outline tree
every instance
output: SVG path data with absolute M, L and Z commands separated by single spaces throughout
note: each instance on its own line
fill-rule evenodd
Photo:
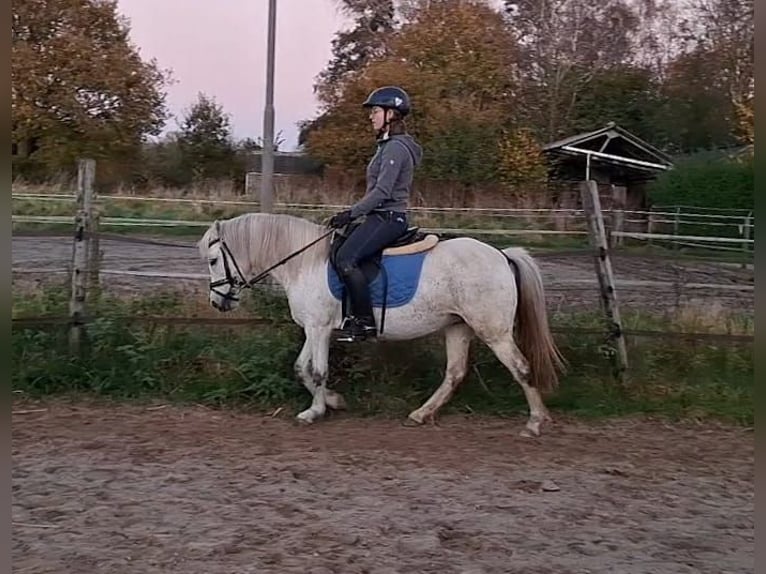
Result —
M 364 69 L 372 60 L 382 58 L 386 55 L 388 43 L 397 24 L 394 0 L 336 0 L 343 12 L 355 20 L 351 30 L 338 32 L 332 40 L 332 57 L 326 68 L 319 73 L 314 90 L 320 94 L 320 100 L 327 102 L 336 101 L 342 97 L 343 87 L 353 75 Z M 298 140 L 299 145 L 304 146 L 310 133 L 321 128 L 325 119 L 323 113 L 319 117 L 301 122 Z
M 733 102 L 741 103 L 754 94 L 754 0 L 696 0 L 695 8 L 703 27 L 704 32 L 699 39 L 701 45 L 708 50 L 718 71 L 721 82 L 726 88 Z
M 670 151 L 685 153 L 730 146 L 739 142 L 750 143 L 752 117 L 748 111 L 754 95 L 753 60 L 754 42 L 753 0 L 693 0 L 690 11 L 691 17 L 685 24 L 687 31 L 680 52 L 670 59 L 661 78 L 659 119 L 656 123 L 659 137 Z
M 505 0 L 505 8 L 510 29 L 518 41 L 520 52 L 521 97 L 525 114 L 525 123 L 534 129 L 540 137 L 549 141 L 570 134 L 575 128 L 578 100 L 598 73 L 630 63 L 640 45 L 647 45 L 649 41 L 642 29 L 644 25 L 633 5 L 626 0 Z
M 503 182 L 514 186 L 532 183 L 539 183 L 547 180 L 547 165 L 540 146 L 530 129 L 518 129 L 509 133 L 504 133 L 499 142 L 499 176 Z
M 363 69 L 369 61 L 385 56 L 388 38 L 396 25 L 394 0 L 337 0 L 341 7 L 342 11 L 354 19 L 354 25 L 350 30 L 337 33 L 332 41 L 332 58 L 328 66 L 319 76 L 320 83 L 327 85 L 335 85 L 350 74 Z
M 247 137 L 237 142 L 237 148 L 239 151 L 248 152 L 259 151 L 263 149 L 261 138 L 255 139 Z M 274 145 L 276 149 L 279 142 L 275 139 Z
M 752 110 L 752 101 L 754 97 L 754 44 L 755 40 L 754 21 L 754 0 L 695 0 L 694 9 L 700 21 L 703 32 L 699 37 L 696 52 L 707 60 L 707 66 L 714 70 L 713 79 L 716 85 L 729 99 L 731 134 L 736 137 L 741 134 L 742 118 L 747 118 L 748 105 Z
M 747 145 L 754 145 L 754 98 L 750 97 L 743 102 L 737 105 L 735 110 L 737 121 L 735 131 L 738 140 Z
M 625 64 L 594 72 L 589 82 L 581 90 L 572 109 L 570 124 L 572 130 L 578 132 L 596 129 L 612 121 L 642 138 L 652 141 L 657 139 L 657 120 L 661 103 L 659 94 L 660 86 L 651 70 Z
M 142 150 L 139 173 L 134 179 L 136 184 L 140 186 L 180 188 L 189 185 L 192 181 L 191 174 L 184 167 L 183 158 L 178 139 L 178 132 L 168 132 L 155 141 L 147 142 L 142 146 Z
M 658 138 L 665 142 L 665 146 L 672 152 L 685 153 L 730 146 L 735 140 L 732 129 L 734 124 L 734 110 L 726 92 L 717 79 L 718 71 L 710 65 L 710 57 L 705 49 L 699 48 L 692 52 L 683 54 L 670 64 L 667 75 L 661 89 L 660 121 L 657 122 Z
M 96 159 L 137 153 L 145 136 L 159 133 L 167 117 L 164 90 L 170 78 L 169 73 L 160 70 L 155 61 L 144 62 L 130 41 L 128 22 L 117 14 L 116 0 L 15 0 L 12 5 L 11 97 L 12 107 L 12 138 L 20 155 L 52 170 L 73 168 L 77 156 L 87 155 Z
M 306 136 L 306 149 L 315 157 L 331 165 L 345 169 L 361 169 L 371 152 L 369 120 L 360 106 L 369 92 L 381 85 L 396 84 L 406 88 L 413 100 L 413 112 L 407 123 L 426 149 L 421 173 L 427 177 L 454 179 L 466 183 L 493 179 L 497 165 L 497 143 L 501 128 L 511 123 L 514 116 L 514 42 L 506 29 L 501 15 L 482 2 L 461 0 L 431 0 L 412 13 L 412 18 L 391 36 L 386 58 L 372 60 L 362 71 L 344 80 L 339 90 L 318 90 L 325 112 L 317 129 Z
M 230 176 L 235 150 L 231 130 L 230 118 L 216 101 L 203 93 L 198 93 L 197 100 L 185 113 L 178 137 L 178 143 L 182 157 L 182 163 L 195 179 Z

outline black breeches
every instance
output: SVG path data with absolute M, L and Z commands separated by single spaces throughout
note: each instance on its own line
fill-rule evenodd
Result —
M 369 316 L 373 313 L 366 279 L 360 268 L 360 264 L 369 258 L 379 253 L 407 231 L 408 225 L 405 214 L 389 212 L 383 215 L 374 213 L 368 215 L 364 222 L 354 229 L 338 250 L 335 256 L 335 266 L 349 293 L 351 301 L 351 313 L 356 316 Z

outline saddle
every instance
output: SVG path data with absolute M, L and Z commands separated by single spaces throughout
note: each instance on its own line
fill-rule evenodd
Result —
M 433 249 L 440 242 L 440 237 L 435 234 L 423 232 L 418 226 L 412 226 L 396 239 L 373 256 L 363 262 L 360 266 L 369 287 L 382 273 L 381 281 L 382 295 L 380 333 L 383 333 L 387 303 L 389 282 L 384 257 L 390 262 L 392 257 L 421 254 Z M 338 250 L 358 224 L 351 224 L 344 230 L 337 230 L 332 240 L 329 263 L 337 273 L 336 256 Z M 348 297 L 342 288 L 342 304 L 343 314 L 345 317 L 348 304 Z M 419 277 L 419 265 L 417 275 Z
M 418 226 L 411 226 L 399 237 L 361 265 L 369 282 L 374 279 L 380 266 L 380 262 L 383 256 L 409 255 L 428 251 L 434 248 L 440 240 L 438 235 L 421 231 Z M 332 241 L 330 259 L 331 264 L 335 267 L 335 257 L 338 250 L 358 224 L 352 224 L 341 230 L 336 231 Z M 370 276 L 366 269 L 374 269 L 374 275 Z
M 418 253 L 430 250 L 439 242 L 439 237 L 434 234 L 428 234 L 421 231 L 418 226 L 408 227 L 408 230 L 391 244 L 382 250 L 382 254 L 391 256 Z

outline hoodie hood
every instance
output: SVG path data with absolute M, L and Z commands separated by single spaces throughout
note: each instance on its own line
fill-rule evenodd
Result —
M 389 137 L 389 141 L 396 140 L 405 145 L 413 158 L 415 166 L 417 166 L 421 164 L 423 153 L 422 146 L 418 143 L 415 140 L 410 134 L 397 134 Z

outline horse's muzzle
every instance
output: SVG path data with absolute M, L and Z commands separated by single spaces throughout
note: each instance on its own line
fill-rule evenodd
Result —
M 221 312 L 229 312 L 232 308 L 232 303 L 230 299 L 223 299 L 221 302 L 215 299 L 211 299 L 211 305 L 217 310 Z

